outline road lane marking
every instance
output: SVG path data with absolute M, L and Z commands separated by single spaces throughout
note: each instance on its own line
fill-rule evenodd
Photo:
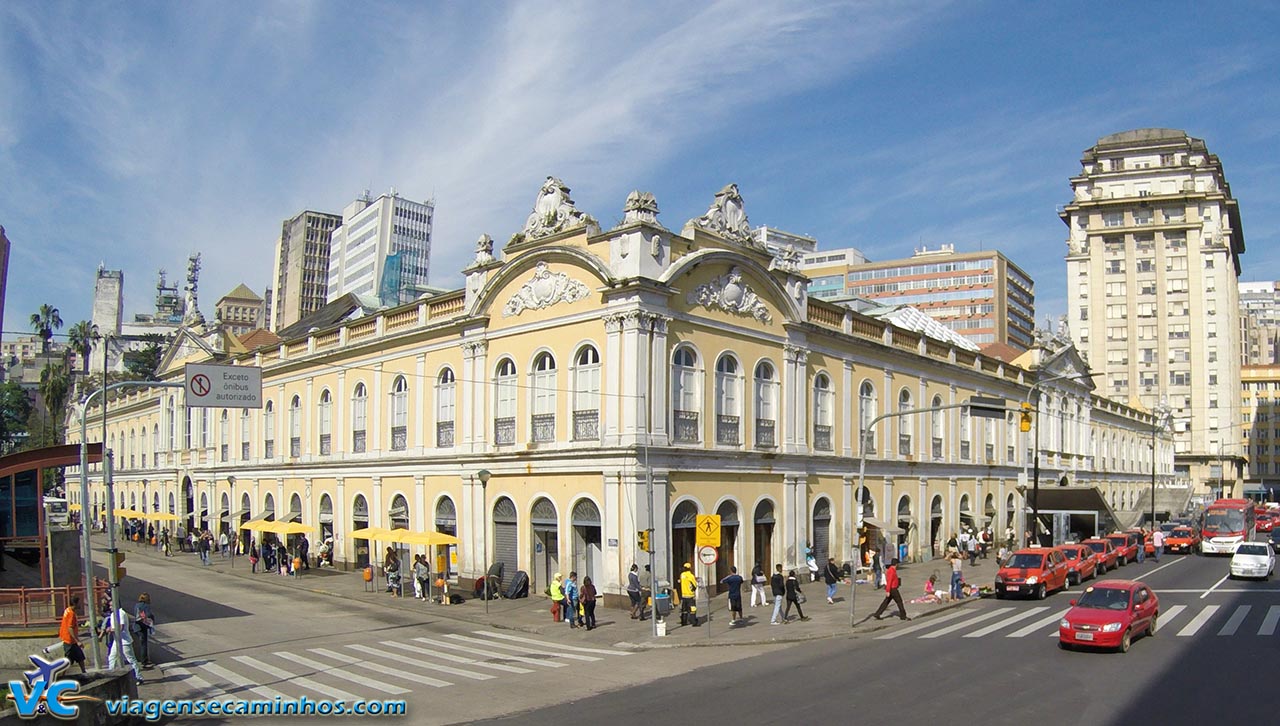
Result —
M 1171 607 L 1167 610 L 1158 614 L 1161 629 L 1166 630 L 1169 622 L 1175 618 L 1188 607 L 1184 605 L 1176 605 Z
M 927 621 L 910 626 L 882 635 L 874 637 L 878 640 L 889 640 L 921 630 L 929 628 L 941 623 L 953 620 L 965 614 L 964 612 L 956 612 L 956 613 L 929 618 Z
M 998 630 L 1007 627 L 1027 618 L 1038 614 L 1050 608 L 1047 606 L 1039 606 L 1024 612 L 983 628 L 972 633 L 967 634 L 962 637 L 969 638 L 977 638 L 985 636 Z
M 549 644 L 543 641 L 502 633 L 498 633 L 490 631 L 472 631 L 474 635 L 530 644 L 551 650 L 557 653 L 567 650 L 577 652 L 624 656 L 632 655 L 632 652 L 625 651 L 593 648 L 556 644 Z
M 504 642 L 471 637 L 457 634 L 449 634 L 444 637 L 459 641 L 480 644 L 491 647 L 502 648 L 527 654 L 544 655 L 552 655 L 556 657 L 591 662 L 600 661 L 601 658 L 570 653 L 561 653 L 550 647 L 537 648 L 505 643 Z
M 496 677 L 486 673 L 479 673 L 449 666 L 423 661 L 414 660 L 406 662 L 399 660 L 406 667 L 410 667 L 431 670 L 480 681 L 492 679 Z M 397 654 L 384 652 L 372 647 L 360 644 L 349 644 L 348 648 L 373 656 L 394 658 Z
M 254 693 L 264 698 L 271 699 L 279 698 L 288 699 L 289 697 L 279 691 L 263 686 L 259 686 L 248 679 L 215 663 L 205 663 L 198 667 L 226 682 Z
M 1225 625 L 1218 632 L 1218 636 L 1227 636 L 1234 635 L 1245 618 L 1251 610 L 1250 604 L 1237 607 Z
M 1063 618 L 1068 611 L 1064 610 L 1057 613 L 1041 619 L 1031 624 L 1009 634 L 1004 637 L 1015 638 L 1019 638 L 1024 637 L 1050 624 L 1055 624 Z M 1057 628 L 1055 627 L 1054 632 L 1050 634 L 1054 637 L 1058 636 Z
M 1280 622 L 1280 606 L 1273 605 L 1268 608 L 1268 611 L 1258 632 L 1259 636 L 1272 636 L 1276 631 L 1277 623 Z
M 223 689 L 218 688 L 208 681 L 193 673 L 185 667 L 169 666 L 171 667 L 162 667 L 162 672 L 167 676 L 171 674 L 179 676 L 184 680 L 188 682 L 196 688 L 201 695 L 207 698 L 218 698 L 222 696 L 229 695 Z
M 301 655 L 287 652 L 274 652 L 275 656 L 297 663 L 318 672 L 335 675 L 354 683 L 358 683 L 377 690 L 394 695 L 409 693 L 409 690 L 386 684 L 343 669 L 337 668 Z
M 1148 577 L 1152 575 L 1161 570 L 1183 561 L 1182 559 L 1175 559 L 1168 563 L 1157 567 L 1144 574 L 1144 577 Z
M 1202 599 L 1212 593 L 1213 591 L 1230 577 L 1229 573 L 1228 575 L 1223 576 L 1220 580 L 1203 593 L 1200 597 Z
M 405 671 L 400 668 L 394 668 L 350 656 L 327 649 L 321 648 L 316 648 L 309 651 L 347 665 L 355 666 L 363 671 L 370 671 L 424 685 L 436 687 L 445 687 L 453 685 L 449 682 Z M 486 679 L 493 676 L 485 676 Z
M 1177 633 L 1177 637 L 1188 637 L 1196 634 L 1199 630 L 1208 620 L 1214 616 L 1221 606 L 1217 605 L 1211 605 L 1206 607 L 1191 620 L 1182 630 Z
M 451 649 L 498 659 L 523 663 L 529 665 L 556 668 L 564 667 L 569 664 L 535 658 L 519 656 L 513 654 L 503 653 L 441 640 L 434 640 L 423 637 L 418 637 L 413 640 L 439 648 Z
M 490 663 L 449 653 L 444 653 L 437 650 L 431 650 L 393 641 L 383 641 L 379 644 L 386 646 L 410 652 L 416 654 L 457 663 L 503 671 L 518 674 L 526 674 L 534 672 L 533 670 L 497 663 Z
M 940 637 L 947 634 L 979 623 L 1005 614 L 1015 609 L 1011 607 L 994 610 L 929 633 L 921 636 L 921 639 L 928 639 Z
M 335 698 L 350 701 L 359 700 L 359 696 L 318 682 L 314 680 L 268 664 L 255 658 L 247 656 L 234 656 L 233 659 L 244 664 L 282 680 L 302 686 L 328 698 Z

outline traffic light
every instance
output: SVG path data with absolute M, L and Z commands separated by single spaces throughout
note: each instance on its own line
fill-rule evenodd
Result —
M 125 560 L 125 552 L 120 551 L 109 552 L 109 566 L 114 573 L 114 583 L 118 583 L 124 579 L 126 573 L 126 569 L 123 564 Z
M 637 532 L 638 542 L 638 549 L 643 552 L 651 552 L 651 534 L 650 530 L 641 530 Z
M 1022 405 L 1022 410 L 1020 420 L 1020 431 L 1025 433 L 1030 432 L 1032 425 L 1031 403 L 1024 402 Z

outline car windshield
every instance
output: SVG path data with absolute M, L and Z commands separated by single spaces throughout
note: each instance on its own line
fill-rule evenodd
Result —
M 1189 537 L 1192 535 L 1192 531 L 1188 528 L 1181 527 L 1175 528 L 1172 532 L 1172 536 L 1177 537 Z
M 1203 529 L 1208 532 L 1219 532 L 1226 533 L 1244 531 L 1244 519 L 1243 512 L 1230 510 L 1210 512 L 1206 516 Z
M 1105 553 L 1107 545 L 1102 542 L 1090 542 L 1086 543 L 1090 548 L 1096 552 L 1101 553 Z
M 1113 546 L 1122 547 L 1128 545 L 1128 537 L 1123 535 L 1117 535 L 1115 536 L 1108 537 L 1108 540 L 1113 543 Z
M 1070 560 L 1078 559 L 1079 554 L 1078 550 L 1074 548 L 1066 548 L 1061 551 L 1065 557 Z
M 1020 553 L 1012 556 L 1009 561 L 1005 566 L 1011 568 L 1041 568 L 1043 561 L 1043 555 L 1027 553 Z
M 1178 525 L 1171 523 L 1166 523 L 1161 525 L 1162 531 L 1166 532 L 1170 532 L 1174 530 Z
M 1268 553 L 1268 547 L 1264 544 L 1259 544 L 1247 543 L 1239 546 L 1236 551 L 1236 554 L 1266 556 Z
M 1125 610 L 1129 603 L 1129 591 L 1125 589 L 1109 587 L 1091 587 L 1080 597 L 1076 604 L 1077 607 L 1113 610 Z

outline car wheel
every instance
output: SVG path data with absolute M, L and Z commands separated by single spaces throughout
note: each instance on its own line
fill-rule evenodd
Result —
M 1066 582 L 1066 588 L 1073 584 L 1079 584 L 1080 580 L 1080 575 L 1075 573 L 1069 573 Z
M 1035 593 L 1036 599 L 1040 600 L 1044 600 L 1047 595 L 1047 590 L 1046 585 L 1042 583 L 1037 588 Z
M 1147 632 L 1148 636 L 1153 636 L 1157 633 L 1158 625 L 1158 612 L 1153 615 L 1150 621 Z
M 1006 599 L 1006 592 L 1002 589 L 996 589 L 996 599 L 1001 600 Z
M 1121 653 L 1127 653 L 1130 649 L 1132 640 L 1130 631 L 1126 630 L 1122 637 L 1118 650 Z
M 1058 645 L 1060 649 L 1068 651 L 1072 649 L 1072 645 L 1059 639 Z
M 1069 577 L 1064 578 L 1063 585 L 1062 589 L 1064 592 L 1069 590 L 1072 584 L 1070 575 Z

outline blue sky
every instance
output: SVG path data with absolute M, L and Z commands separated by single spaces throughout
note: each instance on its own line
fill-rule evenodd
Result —
M 48 301 L 68 324 L 88 317 L 98 263 L 126 271 L 126 315 L 151 310 L 157 268 L 181 277 L 188 253 L 203 253 L 200 300 L 205 313 L 239 282 L 264 292 L 281 221 L 306 208 L 337 213 L 365 189 L 437 201 L 432 284 L 454 287 L 481 232 L 503 241 L 522 225 L 545 175 L 563 178 L 579 207 L 611 227 L 633 188 L 655 193 L 669 229 L 701 214 L 722 185 L 738 183 L 751 222 L 815 236 L 823 249 L 856 246 L 876 261 L 909 256 L 918 245 L 1000 250 L 1035 278 L 1038 320 L 1065 312 L 1065 227 L 1057 217 L 1083 150 L 1112 132 L 1147 126 L 1185 129 L 1219 155 L 1241 209 L 1245 235 L 1244 280 L 1280 279 L 1280 184 L 1280 6 L 1269 3 L 651 3 L 632 9 L 615 3 L 23 2 L 0 3 L 0 220 L 13 244 L 4 331 L 27 331 L 29 314 Z

